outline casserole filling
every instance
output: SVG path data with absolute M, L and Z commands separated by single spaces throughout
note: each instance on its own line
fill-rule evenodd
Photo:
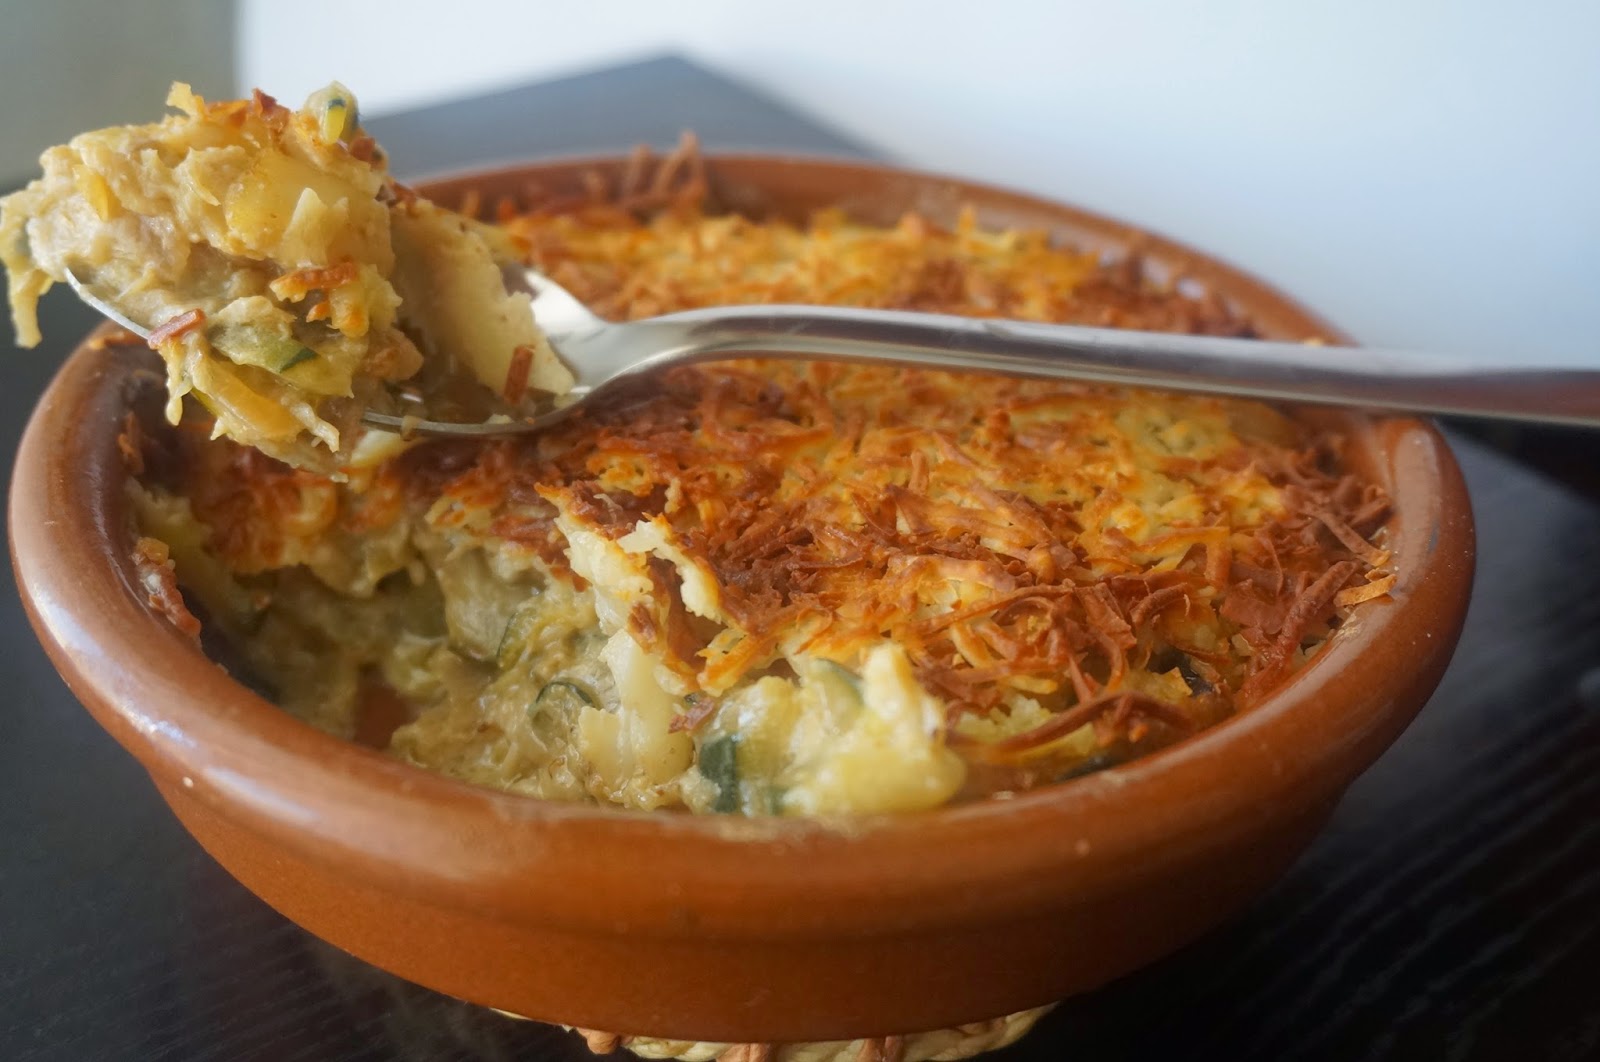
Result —
M 1219 300 L 1144 276 L 1137 257 L 1108 262 L 1029 232 L 985 230 L 969 212 L 948 229 L 914 213 L 881 227 L 826 211 L 799 224 L 715 212 L 692 149 L 652 165 L 637 155 L 614 188 L 597 173 L 577 199 L 499 205 L 494 226 L 431 204 L 391 181 L 348 92 L 335 84 L 292 113 L 265 96 L 210 105 L 179 85 L 170 100 L 182 112 L 153 125 L 99 130 L 44 155 L 45 177 L 0 203 L 0 241 L 20 336 L 36 341 L 35 300 L 69 270 L 152 328 L 167 373 L 166 428 L 133 421 L 124 440 L 141 531 L 140 564 L 153 602 L 194 631 L 180 584 L 270 697 L 316 725 L 468 781 L 552 799 L 751 815 L 836 815 L 905 811 L 1037 786 L 1122 762 L 1191 734 L 1275 689 L 1361 604 L 1392 587 L 1378 533 L 1388 499 L 1345 469 L 1344 442 L 1256 403 L 876 366 L 739 360 L 670 370 L 537 436 L 431 443 L 358 428 L 355 419 L 402 379 L 440 395 L 467 376 L 511 401 L 571 384 L 501 270 L 531 263 L 614 320 L 734 302 L 828 303 L 1249 336 L 1251 325 Z
M 744 814 L 827 815 L 915 810 L 1074 777 L 1162 747 L 1258 700 L 1304 663 L 1358 604 L 1388 591 L 1387 554 L 1372 541 L 1389 508 L 1381 491 L 1344 470 L 1344 443 L 1260 404 L 993 377 L 822 363 L 736 361 L 674 370 L 535 438 L 417 443 L 381 463 L 332 474 L 293 468 L 192 429 L 145 443 L 138 498 L 144 532 L 171 546 L 179 577 L 279 703 L 327 730 L 384 745 L 401 758 L 472 782 L 553 799 Z M 1029 233 L 983 231 L 970 216 L 948 231 L 914 215 L 889 228 L 824 215 L 800 226 L 707 212 L 692 167 L 679 167 L 686 185 L 642 215 L 618 198 L 507 214 L 501 226 L 529 261 L 617 319 L 738 300 L 827 302 L 1235 333 L 1250 327 L 1229 310 Z

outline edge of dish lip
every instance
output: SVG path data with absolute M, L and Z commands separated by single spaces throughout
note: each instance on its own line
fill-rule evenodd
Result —
M 773 936 L 776 926 L 740 915 L 739 896 L 758 890 L 802 904 L 805 892 L 822 886 L 862 895 L 862 917 L 829 924 L 859 932 L 888 932 L 930 919 L 930 906 L 957 921 L 980 918 L 970 902 L 939 903 L 926 887 L 883 890 L 882 858 L 947 867 L 966 888 L 1008 896 L 1008 908 L 1045 906 L 1065 880 L 1135 856 L 1162 842 L 1158 859 L 1140 863 L 1140 875 L 1183 853 L 1175 835 L 1203 843 L 1244 832 L 1262 812 L 1216 794 L 1154 817 L 1146 805 L 1174 786 L 1203 795 L 1204 761 L 1228 746 L 1260 775 L 1270 799 L 1330 801 L 1409 720 L 1384 711 L 1414 687 L 1431 687 L 1449 654 L 1444 652 L 1377 704 L 1357 705 L 1365 725 L 1337 744 L 1288 757 L 1268 739 L 1276 723 L 1329 694 L 1337 673 L 1361 659 L 1363 649 L 1418 609 L 1365 617 L 1262 703 L 1177 745 L 1121 767 L 1015 796 L 902 815 L 814 821 L 677 816 L 551 802 L 470 786 L 331 737 L 290 716 L 235 682 L 140 601 L 116 536 L 126 534 L 120 472 L 107 426 L 73 433 L 65 450 L 46 431 L 66 390 L 85 402 L 121 402 L 91 377 L 108 374 L 110 354 L 80 348 L 60 371 L 26 428 L 11 496 L 12 557 L 28 616 L 59 670 L 100 722 L 153 772 L 163 767 L 201 799 L 314 859 L 362 864 L 368 873 L 404 866 L 407 878 L 390 884 L 446 903 L 453 883 L 486 883 L 518 908 L 547 921 L 560 912 L 549 894 L 507 868 L 507 843 L 527 862 L 552 864 L 575 854 L 579 833 L 600 831 L 645 860 L 656 845 L 694 845 L 714 865 L 677 883 L 655 913 L 696 909 L 692 931 Z M 1431 480 L 1426 548 L 1404 531 L 1395 556 L 1445 620 L 1427 633 L 1453 646 L 1471 582 L 1472 532 L 1464 485 L 1442 436 L 1422 421 L 1390 418 L 1360 423 L 1387 438 L 1373 450 L 1403 464 L 1389 473 Z M 1147 232 L 1008 189 L 866 163 L 794 156 L 712 155 L 706 164 L 776 162 L 872 169 L 1012 197 L 1051 211 L 1065 210 L 1148 237 Z M 60 586 L 20 563 L 47 538 L 31 510 L 36 500 L 57 516 L 51 543 L 77 561 L 77 577 Z M 407 839 L 441 853 L 421 875 L 410 845 L 383 838 L 406 808 L 427 814 L 405 823 Z M 1160 237 L 1156 239 L 1293 308 L 1296 304 L 1244 273 Z M 79 620 L 92 605 L 122 621 L 97 638 Z M 1064 829 L 1057 845 L 1028 844 L 1022 821 Z M 332 831 L 320 811 L 332 802 L 353 820 Z M 894 917 L 894 908 L 914 894 L 919 902 L 916 918 Z M 480 181 L 530 168 L 518 166 L 457 176 Z M 736 889 L 717 879 L 736 860 L 743 878 Z M 1314 767 L 1325 761 L 1338 762 L 1337 780 L 1322 779 Z M 883 857 L 861 866 L 854 857 L 867 844 Z M 471 835 L 486 822 L 497 827 L 491 844 Z M 585 877 L 602 888 L 608 868 L 595 866 Z M 294 784 L 262 785 L 260 767 L 281 768 L 265 776 Z M 1454 580 L 1425 577 L 1465 565 Z M 1093 826 L 1089 847 L 1073 824 Z M 798 889 L 792 873 L 797 865 L 807 870 Z M 645 930 L 651 917 L 624 919 Z M 69 414 L 60 424 L 94 423 Z M 1101 874 L 1098 888 L 1116 887 Z

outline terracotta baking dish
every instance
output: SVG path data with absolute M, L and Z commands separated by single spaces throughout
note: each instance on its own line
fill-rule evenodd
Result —
M 1268 886 L 1312 839 L 1349 783 L 1395 739 L 1434 689 L 1459 635 L 1473 572 L 1473 531 L 1465 488 L 1445 441 L 1425 422 L 1338 416 L 1357 441 L 1358 461 L 1395 499 L 1388 535 L 1400 580 L 1391 601 L 1368 604 L 1309 667 L 1260 707 L 1145 760 L 1018 797 L 899 817 L 830 824 L 625 812 L 547 803 L 458 784 L 317 732 L 249 692 L 146 606 L 130 560 L 131 532 L 115 438 L 133 386 L 128 361 L 82 346 L 64 366 L 33 415 L 20 451 L 10 502 L 13 561 L 38 636 L 72 689 L 105 728 L 143 763 L 177 816 L 213 856 L 268 903 L 315 934 L 387 970 L 449 994 L 530 1017 L 627 1033 L 725 1041 L 837 1039 L 938 1028 L 1042 1004 L 1098 985 L 1176 948 L 1230 915 Z M 717 195 L 735 209 L 799 214 L 827 204 L 882 222 L 911 206 L 943 221 L 970 202 L 986 225 L 1046 227 L 1075 242 L 1115 252 L 1137 245 L 1156 269 L 1177 272 L 1233 301 L 1272 336 L 1337 335 L 1282 295 L 1202 255 L 1077 210 L 994 188 L 863 164 L 731 156 L 708 162 Z M 576 191 L 587 162 L 534 165 L 440 182 L 423 190 L 450 205 L 474 187 L 487 205 L 506 195 Z

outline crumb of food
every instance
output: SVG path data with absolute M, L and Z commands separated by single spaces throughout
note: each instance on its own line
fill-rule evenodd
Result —
M 135 544 L 133 557 L 148 604 L 188 637 L 198 639 L 201 628 L 200 622 L 188 608 L 179 589 L 174 565 L 167 545 L 160 540 L 148 537 L 140 537 Z
M 144 455 L 144 437 L 141 423 L 137 415 L 131 410 L 125 413 L 123 431 L 118 434 L 116 441 L 119 453 L 125 470 L 133 477 L 142 476 L 145 470 Z

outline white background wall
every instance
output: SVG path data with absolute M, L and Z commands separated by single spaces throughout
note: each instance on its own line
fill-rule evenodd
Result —
M 115 123 L 147 120 L 159 114 L 170 82 L 178 77 L 189 81 L 208 95 L 232 90 L 234 5 L 213 0 L 147 0 L 113 3 L 102 0 L 0 0 L 0 100 L 4 100 L 4 117 L 0 119 L 0 182 L 8 186 L 37 175 L 37 158 L 43 150 L 84 130 Z
M 291 99 L 336 76 L 379 112 L 673 48 L 768 90 L 912 164 L 1030 188 L 1127 218 L 1209 249 L 1276 281 L 1367 341 L 1600 363 L 1600 2 L 1593 0 L 1105 0 L 810 1 L 778 4 L 733 0 L 404 3 L 399 0 L 241 0 L 239 81 Z

